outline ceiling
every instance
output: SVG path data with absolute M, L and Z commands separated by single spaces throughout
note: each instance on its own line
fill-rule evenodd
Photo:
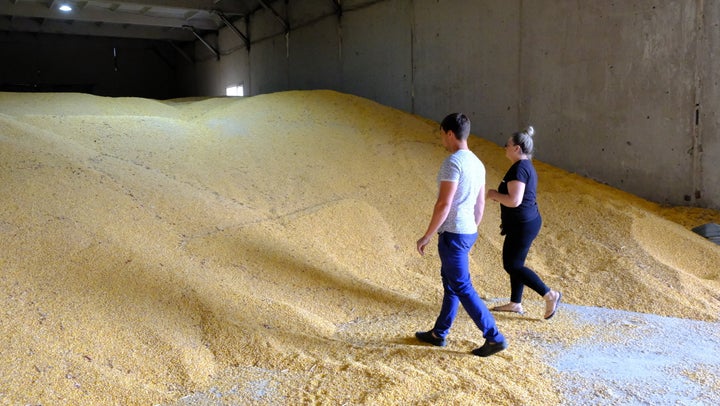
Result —
M 272 6 L 273 0 L 128 0 L 124 1 L 104 0 L 0 0 L 0 31 L 35 33 L 83 35 L 128 38 L 158 39 L 176 41 L 193 41 L 204 33 L 216 30 L 250 15 L 263 7 L 276 14 Z M 59 7 L 65 4 L 74 8 L 70 11 L 61 11 Z

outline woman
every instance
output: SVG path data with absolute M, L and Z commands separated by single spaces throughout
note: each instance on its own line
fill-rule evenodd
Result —
M 536 203 L 537 174 L 531 161 L 533 150 L 533 141 L 534 129 L 530 126 L 524 131 L 515 133 L 508 140 L 505 146 L 505 155 L 513 163 L 497 190 L 488 190 L 488 198 L 501 203 L 501 234 L 506 236 L 503 246 L 503 267 L 510 276 L 511 290 L 510 303 L 492 308 L 493 311 L 501 311 L 523 313 L 522 300 L 524 286 L 528 286 L 544 298 L 546 303 L 544 318 L 549 319 L 554 315 L 561 299 L 561 293 L 547 287 L 534 271 L 525 266 L 525 261 L 532 243 L 540 231 L 542 220 Z

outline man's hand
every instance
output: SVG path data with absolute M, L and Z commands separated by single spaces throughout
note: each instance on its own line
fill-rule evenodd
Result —
M 432 237 L 424 236 L 418 240 L 417 243 L 417 249 L 420 254 L 420 255 L 424 255 L 424 249 L 429 243 Z

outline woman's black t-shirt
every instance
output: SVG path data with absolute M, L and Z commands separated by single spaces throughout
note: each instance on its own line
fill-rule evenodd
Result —
M 510 168 L 503 179 L 498 188 L 498 192 L 502 194 L 508 194 L 508 188 L 507 184 L 512 181 L 519 181 L 525 184 L 525 189 L 521 204 L 516 208 L 507 207 L 501 204 L 501 220 L 504 226 L 532 221 L 539 216 L 539 212 L 536 201 L 537 181 L 538 183 L 537 174 L 532 163 L 529 159 L 523 159 L 514 163 Z

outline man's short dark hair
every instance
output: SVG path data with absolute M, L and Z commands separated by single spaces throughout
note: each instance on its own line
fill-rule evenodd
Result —
M 441 129 L 446 132 L 452 130 L 458 140 L 466 140 L 470 133 L 471 127 L 471 123 L 468 117 L 461 113 L 453 113 L 446 116 L 441 123 Z

